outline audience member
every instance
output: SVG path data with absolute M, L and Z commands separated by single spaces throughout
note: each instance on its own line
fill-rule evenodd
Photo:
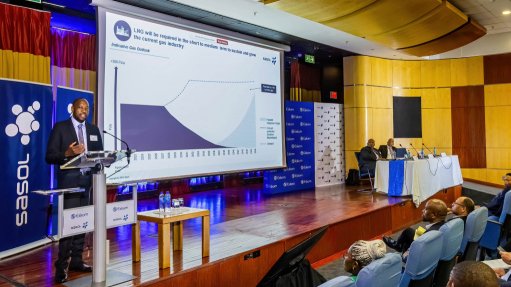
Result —
M 374 176 L 376 164 L 376 161 L 381 158 L 379 151 L 374 148 L 375 144 L 375 143 L 374 139 L 369 139 L 367 143 L 367 146 L 363 147 L 360 152 L 359 167 L 361 171 L 368 171 L 372 177 L 373 176 Z
M 431 223 L 424 227 L 420 226 L 415 230 L 408 228 L 403 231 L 400 235 L 397 241 L 390 237 L 384 236 L 383 240 L 387 246 L 400 252 L 406 252 L 409 248 L 411 244 L 416 238 L 429 231 L 434 230 L 439 230 L 440 228 L 445 222 L 448 210 L 446 204 L 442 200 L 436 199 L 430 199 L 426 204 L 422 212 L 422 217 L 423 221 Z
M 458 198 L 452 203 L 451 210 L 451 211 L 454 216 L 448 220 L 451 220 L 457 218 L 461 218 L 465 223 L 469 213 L 470 213 L 474 210 L 475 206 L 474 202 L 471 198 L 462 196 Z
M 396 152 L 397 148 L 395 147 L 394 146 L 394 140 L 393 138 L 389 138 L 386 145 L 380 145 L 379 150 L 380 153 L 382 158 L 387 159 L 396 159 Z
M 507 173 L 503 178 L 504 184 L 504 189 L 491 200 L 486 206 L 488 209 L 489 216 L 495 216 L 500 217 L 502 210 L 503 206 L 504 198 L 506 194 L 511 188 L 511 173 Z
M 358 240 L 351 245 L 348 250 L 344 257 L 344 270 L 352 274 L 352 280 L 356 281 L 357 276 L 361 269 L 369 264 L 373 261 L 377 259 L 381 258 L 385 255 L 386 251 L 385 243 L 381 240 L 366 241 L 362 240 Z
M 471 261 L 463 261 L 463 262 L 456 264 L 453 268 L 450 275 L 449 281 L 447 285 L 449 287 L 495 287 L 499 286 L 498 278 L 493 270 L 487 265 L 481 262 Z

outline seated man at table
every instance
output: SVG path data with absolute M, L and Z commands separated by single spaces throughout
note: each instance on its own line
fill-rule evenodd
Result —
M 489 216 L 493 216 L 500 217 L 502 210 L 505 196 L 508 191 L 511 190 L 511 173 L 507 173 L 503 178 L 504 184 L 504 189 L 491 200 L 486 206 L 488 209 Z
M 367 171 L 370 173 L 371 177 L 374 177 L 376 164 L 376 161 L 381 158 L 380 152 L 374 148 L 375 144 L 375 143 L 374 139 L 369 139 L 366 146 L 361 149 L 359 159 L 359 169 L 364 172 Z
M 385 159 L 396 159 L 396 153 L 397 149 L 398 148 L 394 147 L 394 140 L 393 138 L 389 138 L 386 145 L 380 145 L 379 150 L 380 153 L 382 158 Z
M 431 223 L 424 227 L 420 226 L 415 230 L 411 228 L 407 228 L 402 232 L 397 240 L 395 240 L 390 237 L 384 236 L 383 240 L 387 246 L 399 252 L 406 252 L 409 248 L 412 242 L 417 238 L 423 234 L 432 230 L 439 230 L 441 226 L 445 223 L 445 221 L 448 211 L 447 207 L 444 201 L 437 199 L 430 199 L 426 204 L 422 212 L 422 217 L 423 221 Z

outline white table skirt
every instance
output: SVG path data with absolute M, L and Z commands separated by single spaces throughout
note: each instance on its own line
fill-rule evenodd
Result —
M 439 191 L 443 189 L 459 185 L 463 183 L 462 175 L 457 154 L 452 156 L 440 157 L 430 159 L 410 160 L 404 162 L 404 176 L 402 192 L 402 196 L 408 195 L 412 195 L 413 201 L 416 206 Z M 388 194 L 389 182 L 389 161 L 377 161 L 375 173 L 375 189 L 379 192 Z

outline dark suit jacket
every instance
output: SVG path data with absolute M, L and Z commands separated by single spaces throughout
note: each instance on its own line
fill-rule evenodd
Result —
M 58 188 L 67 188 L 81 186 L 86 185 L 79 182 L 81 174 L 79 169 L 73 169 L 61 170 L 60 165 L 64 164 L 74 157 L 66 157 L 65 152 L 73 142 L 79 142 L 71 119 L 66 120 L 56 123 L 50 134 L 46 154 L 46 163 L 57 165 L 57 172 Z M 98 151 L 103 150 L 102 138 L 99 129 L 94 125 L 85 122 L 87 146 L 88 151 Z M 91 141 L 91 135 L 97 137 L 97 141 Z
M 432 230 L 436 230 L 438 231 L 441 227 L 442 226 L 444 225 L 446 221 L 440 221 L 432 225 L 427 229 L 425 233 Z
M 387 158 L 387 151 L 388 153 L 387 145 L 380 145 L 379 150 L 380 153 L 382 158 L 385 159 Z M 393 146 L 392 148 L 394 152 L 395 155 L 397 148 Z
M 381 156 L 378 150 L 372 148 L 368 146 L 366 146 L 361 149 L 360 154 L 360 167 L 359 165 L 360 170 L 365 171 L 368 169 L 374 172 L 376 164 L 377 157 L 374 152 Z

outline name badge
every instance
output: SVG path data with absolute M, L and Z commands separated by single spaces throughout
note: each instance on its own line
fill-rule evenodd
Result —
M 98 136 L 96 135 L 90 135 L 90 141 L 98 141 Z

